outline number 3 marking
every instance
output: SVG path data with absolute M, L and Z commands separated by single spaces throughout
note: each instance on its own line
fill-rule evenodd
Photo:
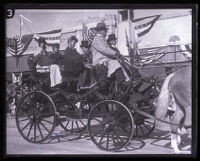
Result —
M 9 18 L 13 16 L 13 11 L 10 9 L 7 10 L 7 15 Z

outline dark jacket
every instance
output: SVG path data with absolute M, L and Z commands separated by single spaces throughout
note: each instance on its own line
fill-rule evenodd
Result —
M 72 49 L 68 47 L 67 47 L 64 52 L 63 59 L 64 71 L 69 73 L 78 74 L 82 71 L 84 70 L 84 60 L 82 56 L 74 49 Z
M 51 64 L 55 64 L 62 65 L 63 63 L 63 56 L 59 53 L 61 52 L 54 53 L 56 52 L 52 52 L 50 55 Z
M 35 57 L 36 59 L 36 63 L 41 66 L 47 66 L 51 65 L 50 57 L 48 53 L 46 51 L 45 54 L 40 53 Z

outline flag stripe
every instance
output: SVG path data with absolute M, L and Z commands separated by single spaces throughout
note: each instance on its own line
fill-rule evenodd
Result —
M 41 33 L 37 33 L 37 34 L 42 35 L 48 34 L 61 33 L 62 29 L 57 29 L 59 30 L 54 30 L 46 32 Z

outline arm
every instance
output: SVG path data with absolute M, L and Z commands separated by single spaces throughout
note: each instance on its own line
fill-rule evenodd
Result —
M 102 54 L 106 56 L 115 57 L 116 53 L 116 51 L 112 50 L 104 40 L 100 38 L 97 38 L 93 40 L 92 44 L 95 49 Z

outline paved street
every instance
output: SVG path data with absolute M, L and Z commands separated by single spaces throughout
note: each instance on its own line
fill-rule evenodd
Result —
M 127 148 L 122 149 L 117 152 L 109 152 L 103 151 L 98 149 L 95 145 L 90 139 L 88 135 L 87 130 L 79 134 L 72 134 L 66 133 L 59 125 L 55 130 L 52 136 L 49 140 L 44 143 L 40 144 L 33 144 L 26 141 L 23 138 L 19 133 L 16 127 L 15 121 L 15 117 L 7 117 L 7 142 L 6 146 L 7 150 L 7 154 L 67 154 L 121 154 L 173 154 L 173 150 L 170 146 L 170 136 L 168 130 L 168 125 L 163 126 L 166 131 L 160 131 L 158 137 L 158 132 L 154 132 L 147 138 L 135 139 L 131 141 Z M 181 145 L 182 150 L 181 154 L 190 154 L 190 144 L 189 140 L 185 139 L 187 135 L 183 132 L 182 138 L 184 139 L 184 143 L 185 144 Z

